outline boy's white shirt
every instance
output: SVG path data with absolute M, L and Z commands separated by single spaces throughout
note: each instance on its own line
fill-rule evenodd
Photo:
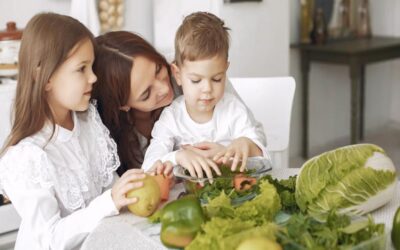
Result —
M 18 234 L 15 249 L 78 249 L 87 235 L 93 230 L 101 219 L 107 216 L 115 215 L 119 213 L 115 206 L 111 196 L 111 186 L 117 178 L 115 171 L 120 165 L 115 142 L 110 138 L 108 130 L 102 123 L 95 107 L 91 103 L 87 112 L 73 112 L 74 126 L 72 132 L 56 125 L 56 131 L 51 141 L 47 143 L 53 127 L 47 123 L 43 129 L 34 135 L 24 139 L 16 145 L 9 148 L 0 161 L 0 187 L 11 200 L 22 220 Z
M 241 101 L 244 106 L 246 106 L 246 111 L 252 125 L 255 126 L 256 130 L 257 136 L 262 144 L 263 145 L 267 145 L 267 143 L 263 125 L 255 119 L 253 114 L 250 110 L 244 103 L 241 99 L 229 80 L 227 78 L 225 85 L 225 93 L 228 93 L 233 95 Z M 139 138 L 140 147 L 143 153 L 144 156 L 146 152 L 149 144 L 149 143 L 147 138 L 138 132 L 137 131 L 138 140 Z M 175 96 L 175 98 L 178 98 L 182 96 L 182 92 L 181 88 L 177 85 L 175 79 L 171 77 L 172 81 L 172 85 L 174 90 Z
M 217 104 L 214 109 L 212 120 L 202 124 L 197 123 L 190 118 L 185 105 L 184 96 L 181 96 L 175 99 L 172 104 L 164 109 L 158 121 L 156 122 L 152 131 L 152 141 L 147 149 L 142 167 L 145 171 L 149 170 L 158 159 L 163 162 L 170 161 L 176 166 L 176 152 L 180 149 L 181 145 L 198 143 L 204 141 L 219 143 L 225 146 L 229 145 L 234 139 L 241 137 L 246 137 L 252 140 L 262 151 L 264 156 L 267 156 L 266 150 L 266 146 L 263 142 L 263 139 L 259 137 L 256 126 L 250 116 L 247 108 L 237 97 L 229 93 L 225 93 L 223 97 Z

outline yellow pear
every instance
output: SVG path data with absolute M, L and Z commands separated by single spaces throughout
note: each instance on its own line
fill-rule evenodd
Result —
M 152 176 L 147 175 L 144 179 L 137 181 L 142 181 L 143 185 L 142 187 L 130 190 L 126 195 L 127 198 L 136 197 L 138 198 L 138 202 L 128 205 L 129 211 L 136 215 L 143 217 L 147 217 L 151 215 L 157 208 L 160 202 L 161 198 L 161 194 L 159 186 Z

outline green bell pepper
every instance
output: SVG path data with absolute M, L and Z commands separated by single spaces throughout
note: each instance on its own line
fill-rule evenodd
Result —
M 205 220 L 204 214 L 198 198 L 193 195 L 188 195 L 175 201 L 168 203 L 162 210 L 160 218 L 162 224 L 160 237 L 163 244 L 168 247 L 173 247 L 182 248 L 188 245 L 195 237 L 197 233 L 201 228 L 201 226 Z

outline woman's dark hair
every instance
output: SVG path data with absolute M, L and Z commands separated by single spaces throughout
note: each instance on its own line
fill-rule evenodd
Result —
M 97 99 L 97 107 L 103 122 L 110 131 L 112 137 L 117 143 L 121 166 L 117 171 L 119 175 L 132 168 L 140 168 L 143 160 L 143 153 L 139 141 L 135 127 L 135 121 L 133 111 L 126 112 L 119 109 L 127 104 L 131 90 L 131 71 L 134 64 L 134 57 L 139 56 L 143 56 L 157 64 L 161 64 L 167 67 L 169 75 L 171 76 L 169 66 L 165 58 L 155 50 L 156 49 L 140 36 L 136 34 L 124 31 L 116 31 L 107 33 L 96 38 L 95 63 L 94 61 L 93 70 L 97 77 L 97 82 L 94 86 L 93 93 L 93 98 Z M 155 114 L 160 112 L 153 111 Z

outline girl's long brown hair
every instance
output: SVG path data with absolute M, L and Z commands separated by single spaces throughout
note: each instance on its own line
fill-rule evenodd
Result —
M 97 82 L 94 86 L 92 97 L 97 99 L 97 107 L 103 122 L 110 131 L 112 137 L 117 143 L 121 165 L 117 173 L 121 175 L 127 170 L 133 168 L 140 168 L 143 160 L 143 155 L 135 128 L 135 121 L 133 111 L 127 112 L 121 111 L 120 107 L 124 106 L 128 101 L 131 90 L 131 71 L 134 66 L 134 57 L 139 56 L 143 56 L 153 61 L 157 64 L 161 64 L 166 66 L 170 75 L 169 65 L 164 57 L 156 51 L 152 45 L 138 35 L 124 31 L 116 31 L 107 33 L 96 38 L 97 45 L 95 55 L 95 61 L 93 70 L 97 77 Z
M 56 70 L 67 58 L 71 50 L 81 42 L 86 39 L 94 40 L 93 36 L 89 30 L 78 21 L 70 17 L 53 13 L 43 13 L 35 16 L 29 21 L 23 33 L 19 55 L 19 70 L 15 100 L 13 108 L 13 119 L 11 132 L 2 150 L 2 154 L 7 147 L 15 145 L 23 139 L 36 133 L 42 129 L 48 119 L 53 123 L 53 135 L 55 127 L 54 119 L 47 100 L 45 87 L 52 75 Z

